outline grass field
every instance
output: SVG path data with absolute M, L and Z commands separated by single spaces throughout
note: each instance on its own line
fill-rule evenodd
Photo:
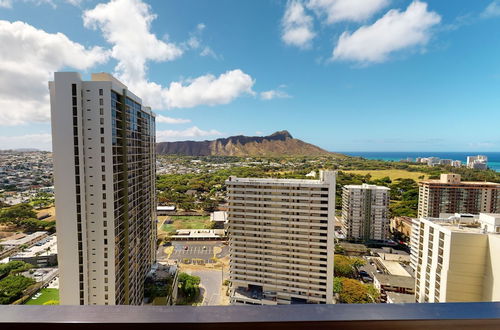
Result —
M 165 224 L 160 228 L 164 231 L 170 233 L 175 233 L 176 230 L 183 229 L 202 229 L 209 228 L 210 222 L 210 216 L 170 216 L 169 218 L 173 223 Z
M 403 170 L 393 169 L 388 170 L 348 170 L 342 172 L 363 175 L 365 175 L 369 173 L 372 177 L 372 179 L 378 179 L 386 177 L 390 177 L 390 179 L 394 181 L 396 179 L 401 178 L 405 178 L 412 179 L 416 181 L 420 181 L 419 177 L 423 176 L 425 180 L 429 177 L 427 174 L 420 172 L 412 172 Z
M 59 290 L 54 288 L 44 288 L 39 291 L 43 294 L 42 295 L 36 299 L 34 299 L 30 298 L 25 304 L 26 305 L 43 305 L 45 302 L 53 300 L 59 300 Z

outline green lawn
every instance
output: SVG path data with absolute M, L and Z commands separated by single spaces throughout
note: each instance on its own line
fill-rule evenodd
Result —
M 422 179 L 418 178 L 422 176 L 427 179 L 429 175 L 421 172 L 412 172 L 404 170 L 394 169 L 387 170 L 347 170 L 342 172 L 363 175 L 365 175 L 369 173 L 372 177 L 373 180 L 380 179 L 386 177 L 390 177 L 391 181 L 399 178 L 403 178 L 403 179 L 407 178 L 412 179 L 418 182 Z
M 165 224 L 160 228 L 164 231 L 170 233 L 175 233 L 176 230 L 183 229 L 204 229 L 209 228 L 210 222 L 210 216 L 170 216 L 166 221 L 171 220 L 173 223 Z
M 43 305 L 45 302 L 53 300 L 59 300 L 59 290 L 54 288 L 44 288 L 39 291 L 43 294 L 36 299 L 34 299 L 30 298 L 25 304 L 26 305 Z

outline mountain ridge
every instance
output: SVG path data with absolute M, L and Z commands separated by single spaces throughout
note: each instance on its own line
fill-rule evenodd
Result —
M 334 154 L 314 145 L 295 138 L 286 130 L 281 130 L 267 136 L 252 136 L 238 135 L 214 140 L 194 141 L 188 140 L 184 141 L 166 142 L 159 142 L 156 146 L 156 153 L 162 155 L 212 156 L 214 155 L 221 156 L 307 156 L 330 155 Z

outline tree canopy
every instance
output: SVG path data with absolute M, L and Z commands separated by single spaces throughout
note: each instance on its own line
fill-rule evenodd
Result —
M 338 303 L 354 304 L 375 303 L 379 298 L 380 294 L 373 285 L 369 284 L 365 284 L 357 280 L 343 277 L 335 277 L 334 282 L 334 292 L 338 294 Z

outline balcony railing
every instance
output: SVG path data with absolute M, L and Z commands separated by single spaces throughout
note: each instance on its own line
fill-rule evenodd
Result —
M 119 329 L 190 329 L 236 329 L 240 330 L 257 328 L 278 330 L 309 329 L 426 329 L 500 329 L 500 303 L 452 303 L 430 304 L 377 304 L 355 305 L 296 305 L 274 306 L 224 306 L 202 307 L 178 306 L 153 307 L 147 306 L 13 306 L 0 306 L 0 328 L 5 329 L 22 329 L 26 328 L 58 330 L 75 329 L 99 329 L 113 325 Z

